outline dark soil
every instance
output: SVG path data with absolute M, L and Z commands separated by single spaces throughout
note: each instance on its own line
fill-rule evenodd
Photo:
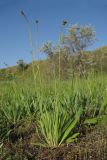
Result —
M 24 139 L 20 139 L 15 143 L 14 144 L 11 142 L 6 142 L 5 145 L 4 151 L 2 152 L 0 160 L 7 160 L 9 159 L 6 157 L 11 156 L 8 158 L 10 158 L 9 160 L 107 160 L 107 134 L 106 129 L 104 130 L 95 129 L 95 130 L 88 133 L 83 137 L 76 142 L 69 145 L 67 145 L 55 148 L 38 148 L 35 146 L 31 144 L 31 142 L 35 142 L 35 139 L 38 137 L 34 134 L 31 135 L 33 136 L 25 137 Z M 4 153 L 5 151 L 5 155 Z

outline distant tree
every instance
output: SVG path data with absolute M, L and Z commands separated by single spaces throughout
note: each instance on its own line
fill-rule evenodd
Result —
M 76 63 L 73 64 L 78 64 L 74 66 L 74 69 L 77 68 L 79 74 L 81 75 L 85 73 L 85 63 L 83 61 L 83 52 L 84 50 L 95 42 L 95 32 L 94 28 L 88 25 L 80 26 L 82 25 L 74 24 L 68 30 L 68 34 L 60 36 L 60 45 L 54 46 L 53 46 L 51 42 L 46 42 L 42 48 L 41 51 L 45 53 L 48 57 L 50 59 L 54 62 L 50 64 L 54 64 L 57 68 L 59 56 L 60 54 L 60 66 L 62 63 L 62 66 L 61 67 L 64 73 L 64 74 L 67 73 L 68 65 L 68 59 L 70 59 L 71 55 L 76 54 L 77 54 L 76 59 Z M 62 25 L 64 25 L 68 22 L 65 21 L 64 20 Z M 64 70 L 65 70 L 67 71 L 64 72 Z
M 63 37 L 63 42 L 62 40 L 63 45 L 68 45 L 69 49 L 70 47 L 71 53 L 79 53 L 84 50 L 95 42 L 95 31 L 93 27 L 87 25 L 83 26 L 77 25 L 79 24 L 75 24 L 71 26 L 68 30 L 68 35 L 67 35 Z
M 75 64 L 78 64 L 73 68 L 77 68 L 79 75 L 81 76 L 85 74 L 86 74 L 85 65 L 83 57 L 84 57 L 83 55 L 83 51 L 88 47 L 94 43 L 96 38 L 95 37 L 95 32 L 94 28 L 88 25 L 80 26 L 82 25 L 75 24 L 73 25 L 68 29 L 68 33 L 67 35 L 63 37 L 62 42 L 62 43 L 65 47 L 66 44 L 69 48 L 70 50 L 70 55 L 75 54 L 77 54 L 77 56 Z
M 21 59 L 17 61 L 17 67 L 19 71 L 25 71 L 23 70 L 27 69 L 28 65 Z
M 72 25 L 68 30 L 68 34 L 64 36 L 64 34 L 61 38 L 61 43 L 60 48 L 64 49 L 65 51 L 67 48 L 67 53 L 81 53 L 81 51 L 85 51 L 84 50 L 95 42 L 95 31 L 93 27 L 87 25 L 83 26 L 76 24 Z M 60 47 L 58 46 L 53 47 L 52 43 L 48 41 L 48 42 L 45 43 L 42 48 L 41 51 L 46 53 L 49 56 L 47 57 L 52 57 L 55 53 L 56 52 L 57 54 L 57 49 Z
M 72 25 L 68 30 L 68 35 L 64 36 L 63 40 L 62 44 L 63 42 L 63 45 L 68 45 L 70 47 L 71 53 L 79 53 L 91 45 L 95 42 L 95 31 L 93 27 L 87 25 L 83 26 L 76 24 Z

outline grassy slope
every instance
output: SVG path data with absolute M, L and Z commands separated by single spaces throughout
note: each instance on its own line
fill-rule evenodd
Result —
M 91 62 L 95 63 L 95 66 L 94 66 L 96 70 L 101 71 L 101 70 L 105 72 L 107 72 L 107 46 L 106 46 L 99 48 L 94 51 L 91 51 L 84 53 L 83 59 L 85 59 L 83 60 L 89 63 Z M 28 69 L 27 69 L 23 72 L 18 72 L 17 67 L 18 66 L 10 67 L 5 69 L 1 69 L 0 71 L 0 75 L 2 72 L 3 76 L 0 76 L 0 80 L 4 80 L 5 78 L 6 77 L 11 74 L 11 75 L 15 75 L 17 77 L 24 77 L 24 78 L 28 77 L 32 77 L 32 64 L 30 64 L 28 65 Z M 49 74 L 50 76 L 50 64 L 48 60 L 41 60 L 43 61 L 35 62 L 35 71 L 37 70 L 37 66 L 39 63 L 40 70 L 44 77 L 45 78 L 46 76 L 47 78 Z M 72 59 L 71 62 L 72 64 Z M 66 64 L 61 64 L 64 65 Z
M 10 158 L 12 154 L 14 159 L 25 157 L 29 157 L 32 159 L 42 159 L 46 156 L 45 160 L 55 159 L 70 160 L 75 158 L 79 159 L 79 158 L 88 160 L 94 158 L 98 159 L 102 157 L 107 158 L 106 152 L 107 146 L 107 138 L 105 135 L 106 130 L 102 131 L 106 127 L 107 118 L 104 125 L 103 123 L 102 129 L 86 127 L 80 125 L 72 132 L 80 132 L 79 138 L 76 144 L 75 143 L 71 144 L 67 147 L 66 145 L 62 145 L 59 149 L 55 149 L 54 153 L 52 149 L 47 148 L 43 149 L 36 147 L 31 143 L 41 142 L 45 137 L 39 128 L 39 140 L 38 137 L 38 133 L 35 131 L 38 123 L 41 119 L 41 123 L 45 125 L 42 127 L 47 127 L 48 131 L 47 136 L 48 145 L 52 145 L 53 141 L 57 138 L 52 134 L 55 133 L 58 137 L 58 141 L 56 141 L 56 146 L 57 146 L 61 136 L 56 134 L 58 130 L 56 128 L 56 132 L 54 132 L 56 125 L 54 126 L 53 119 L 50 117 L 56 117 L 57 112 L 60 119 L 60 115 L 65 113 L 64 118 L 71 118 L 71 113 L 76 111 L 78 108 L 83 107 L 84 109 L 83 119 L 88 117 L 91 118 L 99 114 L 100 112 L 100 115 L 107 114 L 107 74 L 89 76 L 87 79 L 81 78 L 76 78 L 63 81 L 54 80 L 50 81 L 44 81 L 46 75 L 47 79 L 47 74 L 49 70 L 49 64 L 47 60 L 39 62 L 41 73 L 44 73 L 41 82 L 37 78 L 36 85 L 33 80 L 32 71 L 32 67 L 33 66 L 29 65 L 28 69 L 23 72 L 17 72 L 17 67 L 7 68 L 5 71 L 7 75 L 10 72 L 16 75 L 16 79 L 12 81 L 0 81 L 0 88 L 1 89 L 0 96 L 0 109 L 2 109 L 0 113 L 2 118 L 0 120 L 0 136 L 4 136 L 1 134 L 9 133 L 10 129 L 11 131 L 8 138 L 4 143 L 3 156 L 8 155 Z M 99 62 L 98 63 L 99 68 L 101 68 L 100 64 L 102 55 L 105 57 L 106 51 L 104 53 L 105 47 L 97 50 L 93 53 L 87 54 L 85 55 L 88 60 L 91 56 L 95 56 L 95 60 Z M 51 114 L 52 110 L 52 116 L 48 117 L 46 116 Z M 51 142 L 49 137 L 53 138 Z M 62 118 L 59 122 L 63 122 Z M 50 122 L 52 125 L 50 130 Z M 15 144 L 13 141 L 15 136 Z M 102 141 L 97 140 L 99 135 L 99 139 Z M 5 111 L 5 115 L 4 116 L 3 111 Z M 62 134 L 61 131 L 57 133 Z M 19 108 L 17 113 L 17 107 Z M 105 62 L 107 60 L 104 58 Z M 62 128 L 59 130 L 62 131 Z M 63 142 L 66 144 L 66 141 Z M 35 68 L 36 71 L 36 65 Z M 66 120 L 65 123 L 66 126 Z M 95 143 L 95 145 L 92 144 Z

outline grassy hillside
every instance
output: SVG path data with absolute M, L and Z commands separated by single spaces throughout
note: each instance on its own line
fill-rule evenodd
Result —
M 97 73 L 98 72 L 107 73 L 107 46 L 105 46 L 100 48 L 99 48 L 94 51 L 88 51 L 83 53 L 82 58 L 82 64 L 85 68 L 85 72 L 87 73 L 93 71 Z M 78 55 L 72 55 L 67 59 L 62 53 L 61 58 L 61 75 L 63 79 L 67 77 L 70 78 L 75 71 L 75 73 L 77 72 L 78 74 L 78 69 L 79 65 L 78 63 L 79 59 Z M 26 78 L 28 77 L 32 77 L 32 62 L 30 65 L 29 63 L 27 69 L 20 71 L 19 71 L 17 66 L 11 67 L 5 69 L 1 69 L 0 72 L 0 80 L 8 79 L 8 80 L 13 78 L 22 77 Z M 54 61 L 56 76 L 58 75 L 58 55 L 56 55 L 53 60 L 48 60 L 50 59 L 44 60 L 42 60 L 38 62 L 34 62 L 34 68 L 35 72 L 37 71 L 37 67 L 38 65 L 42 76 L 45 78 L 52 78 L 53 74 L 52 72 L 53 68 L 52 64 Z
M 82 59 L 81 63 L 78 63 L 79 59 L 78 55 L 68 57 L 61 56 L 60 70 L 59 71 L 58 58 L 57 54 L 53 59 L 49 59 L 29 64 L 25 70 L 18 70 L 17 66 L 1 70 L 0 72 L 6 76 L 1 77 L 0 86 L 0 157 L 6 160 L 10 160 L 14 159 L 19 160 L 44 160 L 56 160 L 60 159 L 65 160 L 86 159 L 84 160 L 107 159 L 107 138 L 106 134 L 107 128 L 107 89 L 106 60 L 106 54 L 107 47 L 103 47 L 91 52 L 86 52 L 82 54 Z M 13 76 L 10 79 L 9 74 Z

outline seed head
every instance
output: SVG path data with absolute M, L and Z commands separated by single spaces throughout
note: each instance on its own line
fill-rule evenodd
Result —
M 64 27 L 67 23 L 67 21 L 65 20 L 63 20 L 62 24 Z
M 29 21 L 26 15 L 22 9 L 20 13 L 21 13 L 21 14 L 25 19 L 28 24 L 29 22 Z
M 36 24 L 40 23 L 39 22 L 39 20 L 36 20 Z
M 22 16 L 25 16 L 25 14 L 23 10 L 20 11 L 22 12 L 20 12 Z

